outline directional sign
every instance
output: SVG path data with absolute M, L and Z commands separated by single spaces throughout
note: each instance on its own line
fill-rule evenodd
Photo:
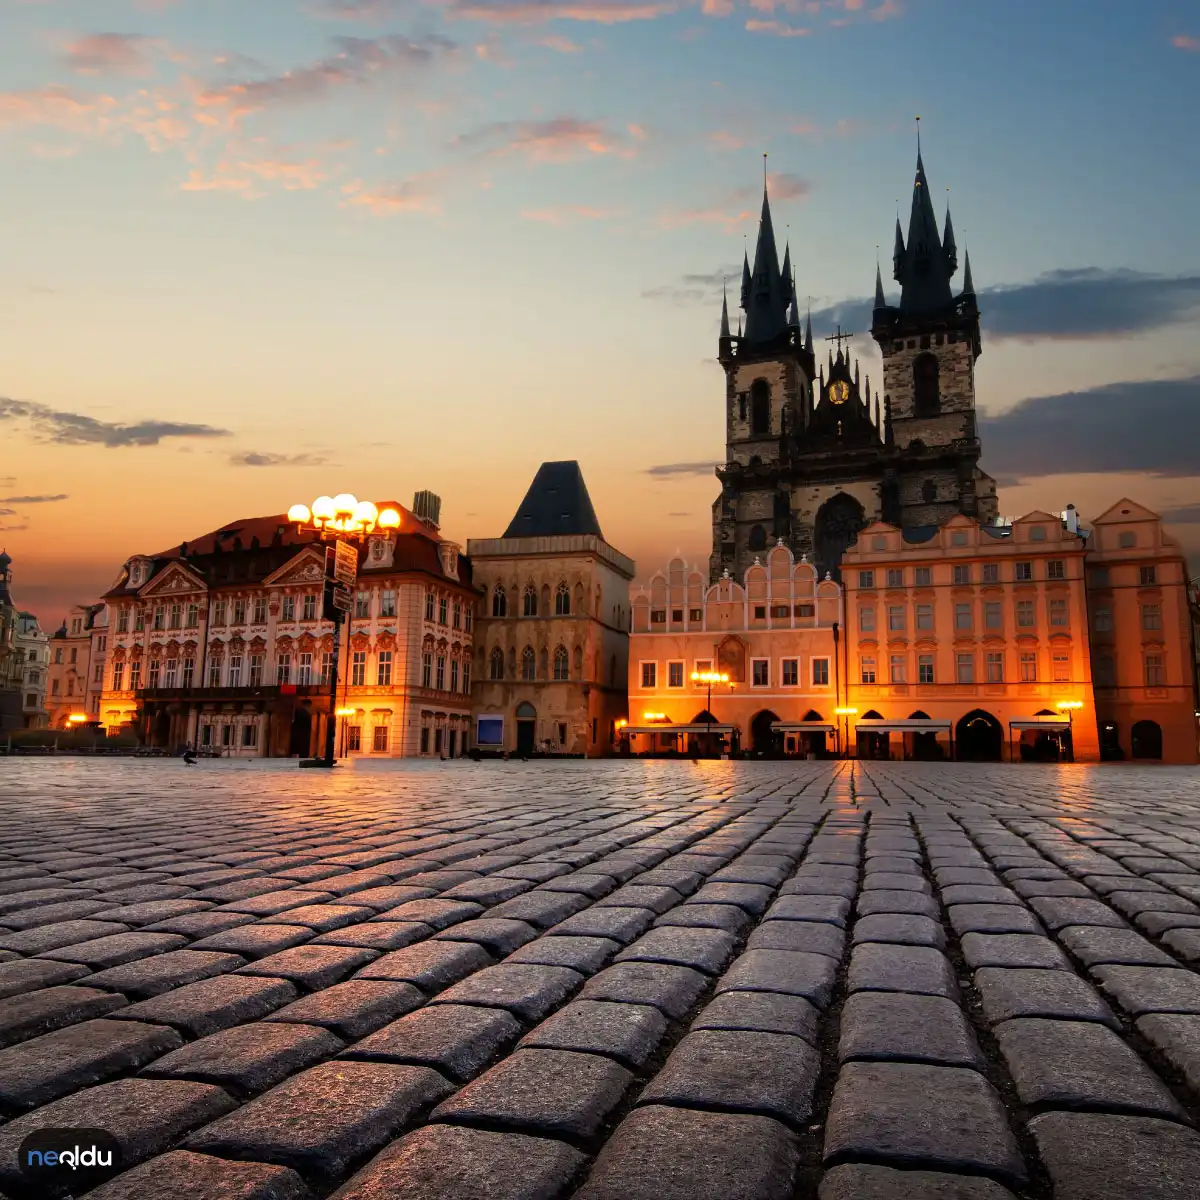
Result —
M 333 607 L 343 612 L 349 612 L 353 605 L 353 589 L 334 582 L 331 588 L 331 602 Z
M 337 541 L 334 545 L 334 559 L 332 577 L 336 582 L 347 588 L 353 588 L 357 580 L 358 558 L 357 550 L 347 542 Z

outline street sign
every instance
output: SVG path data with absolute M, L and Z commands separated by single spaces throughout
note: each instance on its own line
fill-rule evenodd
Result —
M 335 582 L 349 588 L 354 588 L 357 579 L 358 559 L 357 550 L 347 542 L 337 541 L 334 545 L 334 557 L 332 577 Z
M 343 612 L 349 612 L 353 605 L 353 592 L 350 588 L 335 582 L 331 587 L 330 599 L 333 607 Z

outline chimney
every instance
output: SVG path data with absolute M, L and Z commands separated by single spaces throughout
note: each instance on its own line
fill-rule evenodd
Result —
M 426 490 L 415 493 L 412 510 L 418 518 L 433 526 L 436 530 L 439 526 L 441 498 L 431 491 Z
M 1069 504 L 1063 513 L 1062 518 L 1064 526 L 1067 531 L 1075 534 L 1079 534 L 1079 521 L 1077 509 L 1073 504 Z

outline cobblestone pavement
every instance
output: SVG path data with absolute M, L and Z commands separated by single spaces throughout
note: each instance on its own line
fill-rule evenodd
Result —
M 94 1200 L 760 1200 L 1004 1200 L 1013 1196 L 1116 1200 L 1200 1197 L 1200 777 L 1196 770 L 848 763 L 441 763 L 321 773 L 271 765 L 53 761 L 0 762 L 0 1187 L 12 1199 L 55 1194 L 17 1174 L 16 1147 L 36 1128 L 104 1128 L 122 1144 L 126 1171 L 88 1194 Z

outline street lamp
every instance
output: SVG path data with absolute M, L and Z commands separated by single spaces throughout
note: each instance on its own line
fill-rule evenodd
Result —
M 1059 711 L 1066 711 L 1068 718 L 1068 726 L 1070 761 L 1074 762 L 1073 729 L 1073 711 L 1081 709 L 1085 706 L 1082 701 L 1074 700 L 1057 702 L 1056 707 Z
M 711 711 L 711 703 L 712 687 L 714 683 L 727 684 L 730 676 L 726 673 L 709 670 L 701 672 L 693 672 L 690 679 L 694 683 L 703 683 L 707 685 L 706 714 L 706 743 L 711 753 L 712 746 L 712 737 L 711 726 L 713 722 L 713 715 Z
M 849 745 L 849 718 L 856 715 L 858 711 L 856 707 L 839 707 L 835 709 L 835 715 L 841 718 L 846 718 L 845 725 L 846 725 L 845 746 L 841 750 L 843 756 L 848 757 Z M 838 736 L 841 741 L 841 722 L 839 721 Z
M 354 715 L 356 710 L 352 707 L 343 707 L 336 710 L 335 717 L 343 718 L 342 729 L 342 735 L 339 753 L 339 757 L 345 757 L 345 719 Z
M 392 531 L 399 529 L 402 523 L 401 511 L 391 506 L 380 509 L 370 501 L 359 501 L 353 494 L 343 493 L 335 496 L 321 495 L 309 505 L 300 503 L 290 506 L 287 515 L 288 522 L 296 525 L 298 533 L 314 533 L 322 540 L 331 544 L 326 559 L 324 618 L 333 624 L 333 644 L 330 668 L 330 719 L 327 724 L 324 757 L 302 760 L 301 765 L 330 768 L 335 765 L 338 683 L 341 628 L 351 604 L 357 574 L 358 556 L 355 544 L 362 542 L 377 529 Z

